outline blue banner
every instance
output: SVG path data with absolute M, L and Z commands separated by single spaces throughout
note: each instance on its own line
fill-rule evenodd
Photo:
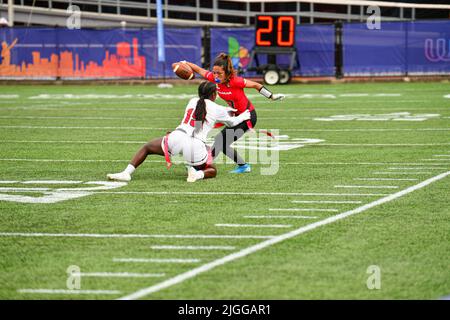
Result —
M 181 60 L 187 60 L 201 65 L 202 32 L 200 28 L 186 28 L 182 29 L 166 28 L 164 34 L 166 65 L 158 61 L 158 42 L 157 29 L 127 29 L 95 30 L 91 29 L 73 30 L 54 28 L 0 28 L 1 53 L 0 60 L 0 79 L 101 79 L 130 78 L 148 79 L 152 78 L 175 77 L 171 69 L 171 63 Z M 343 27 L 343 64 L 344 75 L 351 76 L 450 74 L 450 20 L 440 21 L 391 22 L 381 22 L 381 30 L 369 30 L 365 23 L 345 23 Z M 293 75 L 310 76 L 333 76 L 335 72 L 335 31 L 333 25 L 297 25 L 296 30 L 296 47 L 299 55 L 300 69 L 294 70 Z M 244 70 L 248 68 L 250 53 L 254 45 L 254 28 L 211 28 L 211 61 L 222 51 L 231 54 L 235 66 Z M 289 65 L 289 56 L 281 55 L 276 59 L 279 64 Z M 260 63 L 266 63 L 266 56 L 261 56 Z M 255 73 L 246 72 L 244 76 L 254 76 Z
M 293 71 L 292 75 L 315 76 L 330 76 L 334 75 L 334 58 L 335 54 L 334 35 L 334 25 L 302 25 L 296 27 L 296 46 L 299 57 L 300 65 L 300 69 Z M 239 66 L 244 69 L 247 69 L 249 61 L 250 53 L 255 44 L 255 40 L 254 36 L 255 32 L 255 28 L 211 28 L 211 62 L 221 52 L 229 53 L 232 57 L 235 67 Z M 289 55 L 277 55 L 277 64 L 284 65 L 289 65 Z M 267 60 L 267 56 L 261 55 L 259 60 L 260 64 L 265 64 Z M 247 72 L 245 75 L 250 76 L 255 74 Z
M 414 22 L 382 22 L 379 30 L 369 30 L 365 23 L 349 24 L 344 24 L 343 37 L 344 75 L 348 76 L 371 75 L 401 75 L 410 74 L 414 75 L 433 74 L 450 74 L 450 21 L 416 21 Z
M 38 79 L 105 79 L 128 78 L 148 78 L 175 77 L 171 69 L 171 63 L 181 60 L 187 60 L 200 64 L 201 28 L 171 29 L 165 29 L 166 67 L 163 71 L 163 64 L 158 61 L 157 29 L 133 29 L 93 30 L 89 29 L 75 30 L 48 28 L 2 28 L 0 32 L 1 51 L 0 70 L 0 78 L 11 79 L 33 78 Z
M 450 21 L 417 21 L 419 22 L 408 23 L 407 36 L 408 42 L 407 61 L 409 74 L 416 75 L 427 74 L 431 73 L 436 74 L 450 74 Z

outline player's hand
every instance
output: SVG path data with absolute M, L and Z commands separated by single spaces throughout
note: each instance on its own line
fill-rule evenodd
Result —
M 229 113 L 234 113 L 238 110 L 231 107 L 225 107 L 226 111 Z
M 271 99 L 275 101 L 280 100 L 280 101 L 284 99 L 285 97 L 285 95 L 281 94 L 273 94 L 271 98 Z
M 251 117 L 250 111 L 248 110 L 245 111 L 239 115 L 239 118 L 243 121 L 249 120 Z

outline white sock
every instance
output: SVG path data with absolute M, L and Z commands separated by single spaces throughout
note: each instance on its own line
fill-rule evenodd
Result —
M 198 170 L 200 171 L 196 171 L 195 175 L 198 181 L 199 180 L 204 178 L 204 171 L 202 170 Z
M 125 172 L 131 175 L 135 170 L 135 167 L 133 165 L 129 164 L 124 171 Z

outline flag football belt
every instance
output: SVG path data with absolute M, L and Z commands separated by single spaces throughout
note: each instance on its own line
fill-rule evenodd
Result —
M 168 140 L 169 136 L 171 132 L 168 132 L 164 138 L 164 155 L 166 163 L 167 169 L 170 169 L 172 165 L 169 151 Z M 184 129 L 180 128 L 178 128 L 174 130 L 176 131 L 180 131 L 187 135 L 187 133 Z M 209 154 L 208 161 L 206 161 L 212 163 L 212 159 L 210 161 L 210 158 L 213 158 Z M 198 139 L 203 142 L 204 141 L 196 137 L 192 136 L 194 138 Z

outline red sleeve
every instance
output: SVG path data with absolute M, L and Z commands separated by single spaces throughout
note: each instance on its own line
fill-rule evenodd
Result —
M 208 71 L 205 75 L 204 78 L 209 81 L 215 83 L 215 80 L 212 72 Z
M 244 78 L 240 77 L 232 77 L 230 80 L 230 86 L 240 88 L 245 88 L 246 82 L 246 80 Z

